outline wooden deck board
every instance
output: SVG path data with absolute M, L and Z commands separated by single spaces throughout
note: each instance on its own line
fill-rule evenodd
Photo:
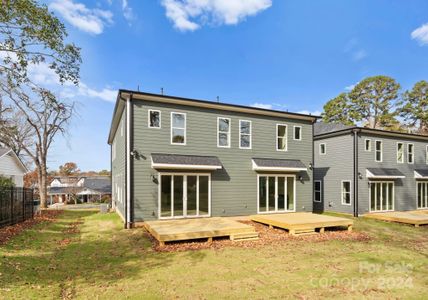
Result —
M 277 227 L 289 230 L 292 234 L 297 230 L 306 230 L 315 229 L 319 228 L 322 233 L 324 228 L 331 227 L 339 227 L 344 226 L 349 228 L 347 229 L 352 229 L 353 221 L 349 219 L 323 215 L 310 213 L 306 213 L 300 212 L 302 213 L 269 214 L 261 215 L 255 215 L 251 216 L 251 220 L 271 226 Z
M 392 212 L 376 213 L 372 213 L 364 215 L 364 217 L 369 218 L 386 221 L 390 221 L 395 222 L 409 224 L 417 226 L 421 225 L 425 225 L 428 224 L 428 215 L 426 215 L 422 213 L 411 211 L 407 212 Z
M 163 242 L 196 239 L 229 236 L 236 234 L 256 233 L 254 227 L 233 220 L 217 217 L 212 218 L 189 219 L 175 220 L 146 221 L 144 226 L 158 241 Z

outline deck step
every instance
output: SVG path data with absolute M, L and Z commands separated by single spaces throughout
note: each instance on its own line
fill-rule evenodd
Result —
M 239 241 L 258 240 L 259 238 L 259 236 L 257 232 L 253 232 L 251 233 L 239 233 L 231 235 L 230 236 L 230 240 L 235 241 Z
M 289 232 L 293 235 L 303 236 L 304 235 L 313 235 L 318 234 L 315 230 L 315 228 L 305 228 L 303 229 L 298 229 L 292 230 Z

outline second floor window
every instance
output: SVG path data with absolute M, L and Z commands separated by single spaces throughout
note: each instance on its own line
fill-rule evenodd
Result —
M 428 145 L 426 145 L 426 164 L 428 164 Z
M 298 140 L 298 141 L 302 140 L 302 127 L 300 126 L 294 126 L 294 140 Z
M 171 144 L 185 145 L 186 143 L 186 114 L 182 113 L 176 113 L 172 112 L 171 115 Z
M 230 143 L 231 137 L 230 138 L 231 132 L 231 120 L 228 118 L 220 118 L 219 116 L 218 120 L 217 129 L 218 127 L 217 134 L 217 146 L 220 147 L 228 148 L 230 147 Z
M 404 163 L 404 144 L 402 143 L 397 143 L 397 163 Z
M 149 110 L 148 113 L 149 114 L 148 117 L 149 118 L 148 123 L 150 128 L 161 128 L 161 112 L 157 110 Z
M 281 124 L 277 124 L 277 151 L 287 151 L 287 125 Z
M 408 144 L 408 150 L 407 148 L 408 154 L 407 152 L 408 162 L 409 164 L 413 164 L 414 162 L 414 144 Z
M 371 141 L 370 139 L 366 139 L 365 142 L 365 151 L 371 151 Z
M 319 145 L 319 154 L 321 155 L 325 155 L 326 153 L 326 144 L 323 143 Z
M 382 141 L 377 140 L 376 142 L 375 140 L 375 161 L 378 162 L 382 162 Z
M 238 146 L 242 149 L 251 149 L 252 139 L 252 125 L 251 121 L 241 120 L 239 122 L 239 127 L 240 146 Z

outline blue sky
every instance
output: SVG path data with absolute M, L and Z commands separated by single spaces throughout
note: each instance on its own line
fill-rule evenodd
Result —
M 106 0 L 93 1 L 72 0 L 44 1 L 65 24 L 69 33 L 68 39 L 82 48 L 81 84 L 78 88 L 67 86 L 58 88 L 60 95 L 79 102 L 78 115 L 73 121 L 68 139 L 58 138 L 51 151 L 49 166 L 51 170 L 68 161 L 75 161 L 82 170 L 110 169 L 110 151 L 106 141 L 110 126 L 115 96 L 118 88 L 131 89 L 157 93 L 162 86 L 167 94 L 214 101 L 218 95 L 222 102 L 259 106 L 289 111 L 319 113 L 326 101 L 349 88 L 364 77 L 381 74 L 394 77 L 406 90 L 419 80 L 428 80 L 428 1 L 368 0 L 321 0 L 317 1 L 295 0 Z M 55 85 L 51 72 L 40 67 L 33 72 L 40 80 Z

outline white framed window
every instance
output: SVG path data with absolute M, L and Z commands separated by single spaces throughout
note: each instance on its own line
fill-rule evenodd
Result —
M 277 124 L 276 127 L 276 147 L 277 151 L 287 151 L 287 125 L 285 124 Z
M 314 202 L 321 202 L 322 196 L 322 185 L 320 180 L 315 180 L 314 183 Z
M 426 145 L 426 156 L 425 154 L 426 158 L 426 164 L 428 164 L 428 145 Z
M 152 109 L 148 110 L 148 127 L 151 128 L 155 128 L 160 129 L 161 127 L 161 111 L 157 110 L 150 110 Z
M 370 152 L 371 150 L 371 139 L 365 139 L 365 150 L 366 152 Z
M 325 143 L 321 143 L 320 145 L 319 143 L 319 154 L 322 155 L 326 155 L 326 145 Z
M 116 140 L 114 140 L 112 144 L 112 150 L 111 148 L 112 154 L 112 160 L 115 160 L 116 158 Z
M 397 142 L 397 163 L 404 163 L 404 144 L 400 142 Z
M 294 126 L 293 129 L 294 133 L 293 131 L 293 139 L 299 141 L 303 140 L 302 139 L 302 126 Z
M 380 140 L 376 140 L 375 143 L 375 161 L 378 162 L 382 162 L 383 158 L 383 148 L 382 141 Z
M 239 148 L 242 149 L 251 149 L 252 147 L 252 122 L 250 121 L 244 120 L 240 120 L 239 123 Z
M 342 181 L 341 184 L 341 194 L 342 204 L 345 205 L 351 205 L 351 181 Z
M 407 161 L 409 164 L 413 164 L 414 162 L 414 144 L 409 143 L 408 145 L 407 143 Z
M 257 212 L 258 214 L 269 213 L 275 213 L 281 211 L 289 211 L 296 212 L 296 175 L 263 174 L 263 175 L 257 174 L 257 186 L 258 194 L 257 199 L 258 207 Z
M 176 145 L 186 145 L 186 113 L 171 112 L 171 144 Z
M 231 142 L 231 119 L 229 118 L 218 117 L 217 120 L 217 146 L 223 148 L 230 148 Z
M 394 209 L 394 202 L 395 197 L 394 186 L 394 181 L 369 181 L 369 197 L 370 201 L 369 212 L 391 211 L 395 210 Z

